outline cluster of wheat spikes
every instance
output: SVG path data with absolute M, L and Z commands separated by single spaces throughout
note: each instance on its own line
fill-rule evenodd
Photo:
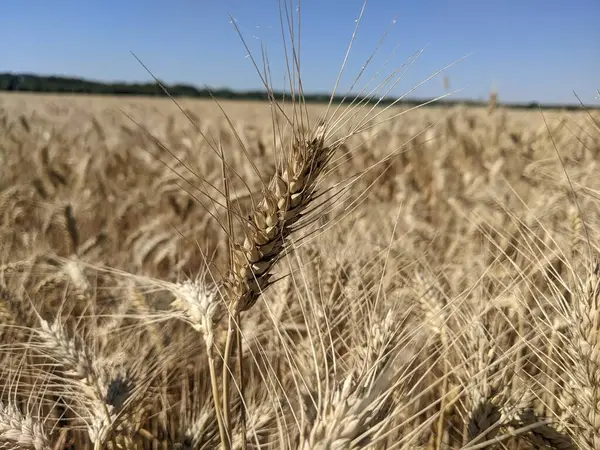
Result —
M 15 449 L 468 449 L 509 448 L 600 449 L 600 270 L 597 244 L 600 237 L 600 130 L 595 112 L 542 112 L 432 107 L 411 111 L 395 106 L 383 108 L 354 98 L 348 105 L 307 106 L 302 100 L 298 46 L 291 5 L 282 4 L 282 22 L 290 40 L 290 97 L 258 104 L 3 95 L 0 104 L 0 448 Z M 383 98 L 414 59 L 380 83 L 361 92 L 367 99 Z M 268 88 L 268 69 L 261 75 Z

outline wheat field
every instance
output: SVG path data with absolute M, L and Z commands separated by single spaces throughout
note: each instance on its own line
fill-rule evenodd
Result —
M 564 112 L 431 106 L 409 111 L 401 107 L 365 109 L 378 123 L 341 132 L 358 115 L 358 106 L 337 120 L 323 115 L 327 105 L 275 109 L 272 103 L 4 94 L 0 105 L 0 449 L 470 449 L 507 448 L 600 449 L 600 269 L 597 258 L 600 229 L 600 118 L 595 111 Z M 294 127 L 285 124 L 284 111 L 300 111 Z

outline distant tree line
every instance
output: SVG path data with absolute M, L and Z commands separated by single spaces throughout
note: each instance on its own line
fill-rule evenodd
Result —
M 107 82 L 92 81 L 79 78 L 52 76 L 44 76 L 32 74 L 0 73 L 0 91 L 13 91 L 47 93 L 59 93 L 109 95 L 126 95 L 159 97 L 166 95 L 158 82 L 141 83 Z M 248 91 L 244 92 L 227 89 L 199 89 L 195 86 L 184 84 L 174 84 L 170 85 L 161 82 L 171 96 L 177 97 L 230 99 L 247 100 L 265 100 L 269 98 L 265 91 Z M 536 103 L 522 104 L 506 104 L 502 106 L 529 109 L 541 107 L 545 109 L 579 109 L 580 105 L 540 105 Z M 485 102 L 470 100 L 461 100 L 444 99 L 434 104 L 451 106 L 459 104 L 469 106 L 484 106 Z M 329 95 L 321 94 L 305 94 L 305 102 L 320 103 L 329 101 Z M 403 99 L 399 104 L 412 106 L 424 103 L 424 99 Z M 381 103 L 385 105 L 391 103 L 396 99 L 386 98 Z M 274 98 L 283 98 L 283 93 L 273 92 Z M 344 96 L 335 96 L 333 102 L 342 100 Z

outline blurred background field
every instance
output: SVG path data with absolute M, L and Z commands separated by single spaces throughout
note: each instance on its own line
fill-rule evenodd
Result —
M 129 97 L 65 96 L 26 94 L 5 94 L 0 97 L 3 131 L 2 187 L 22 197 L 22 214 L 33 214 L 49 228 L 55 220 L 59 229 L 64 206 L 71 205 L 78 219 L 80 244 L 112 229 L 108 234 L 118 252 L 107 251 L 105 264 L 115 264 L 114 258 L 134 256 L 120 245 L 131 240 L 127 233 L 139 233 L 138 224 L 156 223 L 156 229 L 147 232 L 173 234 L 163 244 L 173 249 L 189 246 L 185 239 L 200 239 L 217 230 L 207 217 L 198 224 L 199 215 L 205 214 L 188 194 L 194 191 L 172 171 L 193 182 L 192 172 L 218 185 L 221 176 L 220 161 L 202 135 L 224 147 L 233 165 L 253 192 L 260 184 L 235 135 L 215 100 L 176 100 Z M 392 119 L 351 139 L 330 183 L 340 182 L 391 155 L 389 161 L 377 165 L 352 186 L 358 193 L 375 182 L 354 215 L 374 208 L 393 215 L 401 207 L 399 233 L 415 233 L 430 229 L 429 240 L 450 233 L 449 239 L 470 239 L 478 227 L 473 214 L 481 214 L 480 220 L 508 220 L 511 214 L 524 213 L 538 218 L 535 207 L 544 212 L 543 217 L 573 214 L 574 202 L 563 208 L 550 207 L 544 203 L 562 191 L 564 201 L 569 200 L 568 183 L 559 155 L 578 193 L 589 194 L 596 189 L 593 176 L 599 154 L 597 134 L 588 111 L 531 111 L 500 108 L 490 113 L 487 108 L 431 106 L 415 110 L 399 107 L 383 110 L 381 118 Z M 272 108 L 265 102 L 219 101 L 255 164 L 267 178 L 274 164 Z M 36 239 L 42 239 L 35 221 L 21 219 L 26 230 L 15 227 L 5 230 L 17 237 L 24 231 L 36 231 Z M 311 104 L 307 108 L 314 124 L 327 105 Z M 168 273 L 177 256 L 164 251 L 160 258 L 172 258 L 166 267 Z M 178 226 L 185 226 L 185 237 L 168 224 L 176 218 Z M 55 244 L 65 257 L 66 243 L 62 237 Z M 178 217 L 178 205 L 190 205 L 184 217 Z M 238 180 L 233 181 L 239 191 L 246 187 Z M 4 220 L 12 218 L 7 208 Z M 493 227 L 505 228 L 500 222 Z M 290 132 L 281 126 L 283 134 Z
M 594 386 L 597 361 L 589 349 L 597 345 L 598 281 L 597 257 L 600 228 L 600 133 L 596 111 L 542 111 L 433 106 L 411 111 L 393 107 L 382 114 L 391 119 L 350 138 L 339 150 L 319 188 L 324 202 L 316 223 L 292 238 L 293 253 L 278 263 L 274 277 L 289 275 L 266 290 L 257 306 L 245 315 L 241 328 L 246 340 L 243 362 L 247 375 L 247 445 L 253 448 L 317 448 L 327 442 L 339 442 L 333 448 L 457 448 L 503 436 L 499 448 L 538 448 L 539 442 L 554 448 L 597 448 L 598 424 L 589 418 L 600 404 Z M 174 312 L 173 294 L 147 280 L 182 281 L 208 270 L 216 279 L 227 271 L 228 256 L 224 212 L 195 188 L 222 185 L 222 166 L 209 141 L 224 149 L 235 176 L 230 180 L 235 205 L 247 213 L 253 211 L 253 196 L 276 170 L 275 134 L 291 131 L 274 125 L 268 103 L 221 101 L 230 123 L 213 101 L 177 99 L 184 113 L 170 99 L 4 94 L 0 96 L 0 222 L 2 377 L 13 388 L 3 391 L 2 402 L 15 410 L 9 425 L 22 431 L 23 448 L 92 448 L 93 442 L 126 448 L 215 448 L 220 444 L 207 381 L 206 350 L 194 333 Z M 56 351 L 71 341 L 91 350 L 86 355 L 110 368 L 135 366 L 125 404 L 104 398 L 110 408 L 109 420 L 87 403 L 76 378 L 65 369 L 79 360 L 71 354 L 61 361 Z M 312 385 L 325 390 L 313 407 L 308 400 Z M 325 108 L 321 105 L 307 106 L 314 123 Z M 221 322 L 214 339 L 221 344 L 227 331 Z M 302 428 L 291 419 L 302 410 L 306 421 Z M 341 427 L 349 417 L 361 417 L 351 429 Z M 97 270 L 101 265 L 125 271 L 131 275 Z M 337 199 L 326 189 L 347 187 Z M 232 429 L 240 436 L 237 405 Z M 46 331 L 53 322 L 67 336 Z M 60 380 L 70 386 L 63 392 L 53 387 Z M 371 415 L 360 416 L 364 404 Z

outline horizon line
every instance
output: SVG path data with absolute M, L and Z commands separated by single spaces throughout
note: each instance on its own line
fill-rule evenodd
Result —
M 204 98 L 213 96 L 220 99 L 267 101 L 271 96 L 276 98 L 290 97 L 290 93 L 285 89 L 281 90 L 251 89 L 239 89 L 228 87 L 215 87 L 207 86 L 200 88 L 192 83 L 182 82 L 167 83 L 160 80 L 132 81 L 114 80 L 110 81 L 62 74 L 45 74 L 30 72 L 0 72 L 0 79 L 8 77 L 20 79 L 33 78 L 40 80 L 87 84 L 87 90 L 71 91 L 66 87 L 51 89 L 21 89 L 17 86 L 6 88 L 0 84 L 0 92 L 10 92 L 85 95 L 143 96 L 154 97 L 167 96 L 160 88 L 161 84 L 172 97 Z M 332 95 L 331 92 L 303 92 L 301 96 L 307 103 L 321 103 L 330 101 L 339 102 L 349 98 L 371 104 L 376 103 L 387 106 L 393 103 L 399 105 L 428 103 L 432 106 L 438 105 L 449 106 L 461 104 L 467 104 L 473 106 L 487 106 L 490 100 L 468 97 L 453 97 L 451 92 L 435 98 L 399 97 L 383 97 L 379 98 L 353 95 L 349 93 Z M 530 109 L 536 108 L 549 109 L 600 109 L 600 105 L 580 103 L 548 103 L 532 101 L 512 102 L 503 103 L 500 99 L 497 104 L 507 108 Z M 110 89 L 111 87 L 132 88 L 146 88 L 159 87 L 160 91 L 153 94 L 138 92 L 92 92 L 93 87 Z

